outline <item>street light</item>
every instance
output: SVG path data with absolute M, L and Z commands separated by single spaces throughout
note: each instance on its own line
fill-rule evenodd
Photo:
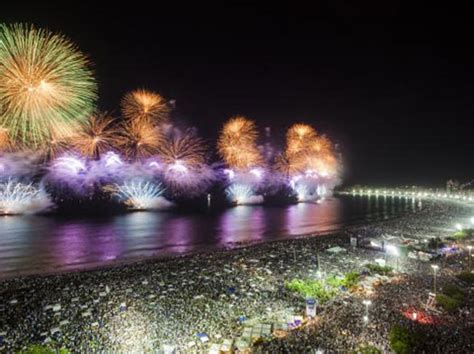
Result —
M 466 247 L 468 248 L 469 260 L 469 269 L 471 269 L 472 261 L 471 253 L 472 247 L 473 246 L 469 245 Z
M 457 223 L 456 222 L 455 227 L 458 231 L 461 231 L 462 229 L 462 225 L 459 223 Z
M 371 304 L 372 303 L 371 300 L 363 300 L 363 304 L 365 305 L 365 315 L 363 317 L 364 322 L 367 323 L 369 319 L 369 318 L 368 314 L 369 315 L 368 311 L 369 307 Z
M 398 258 L 400 254 L 399 250 L 396 246 L 392 245 L 387 245 L 386 248 L 387 253 L 391 254 L 394 258 L 395 256 L 396 265 L 395 270 L 396 268 L 397 272 L 399 271 L 398 262 Z
M 470 223 L 474 225 L 474 217 L 471 217 L 470 221 L 472 222 Z
M 433 267 L 434 273 L 434 293 L 436 296 L 436 281 L 437 271 L 439 268 L 439 266 L 437 265 L 431 265 L 432 269 Z

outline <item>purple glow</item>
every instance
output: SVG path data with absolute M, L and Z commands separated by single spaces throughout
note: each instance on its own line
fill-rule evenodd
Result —
M 104 157 L 105 163 L 105 167 L 108 168 L 117 168 L 123 165 L 123 163 L 119 155 L 113 152 L 110 151 L 106 153 Z
M 56 171 L 63 174 L 76 175 L 83 173 L 85 173 L 87 169 L 84 161 L 77 157 L 69 156 L 64 156 L 55 160 L 52 165 L 52 168 Z
M 169 171 L 176 174 L 180 174 L 183 175 L 188 173 L 188 169 L 186 165 L 181 161 L 180 160 L 176 160 L 174 163 L 169 165 L 168 168 Z
M 161 167 L 159 163 L 155 161 L 153 161 L 149 163 L 148 166 L 155 169 L 161 169 Z
M 229 169 L 224 169 L 223 172 L 227 175 L 230 180 L 231 178 L 231 180 L 235 178 L 235 172 L 233 170 Z
M 263 177 L 264 171 L 260 168 L 254 168 L 250 170 L 250 173 L 256 177 L 258 178 L 256 179 L 261 179 Z

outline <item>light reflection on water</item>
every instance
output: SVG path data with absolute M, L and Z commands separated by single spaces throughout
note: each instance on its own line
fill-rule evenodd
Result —
M 10 276 L 18 273 L 36 273 L 85 268 L 109 262 L 130 260 L 145 257 L 171 255 L 234 246 L 252 242 L 261 242 L 293 237 L 297 235 L 327 232 L 358 223 L 371 222 L 390 218 L 420 208 L 419 203 L 389 198 L 341 197 L 327 200 L 320 204 L 303 203 L 281 207 L 241 206 L 220 211 L 208 209 L 198 213 L 158 212 L 138 212 L 115 216 L 108 216 L 93 218 L 67 218 L 55 216 L 16 216 L 0 217 L 0 277 Z

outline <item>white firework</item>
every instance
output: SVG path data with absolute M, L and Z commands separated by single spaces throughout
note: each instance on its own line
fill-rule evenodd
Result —
M 131 180 L 129 181 L 125 181 L 122 185 L 114 184 L 112 188 L 114 195 L 131 209 L 138 210 L 145 210 L 165 208 L 171 206 L 171 203 L 162 196 L 165 190 L 160 183 L 156 184 L 150 181 L 136 180 Z
M 254 190 L 251 185 L 245 184 L 233 184 L 226 189 L 226 194 L 229 200 L 234 203 L 239 205 L 244 204 L 258 204 L 263 203 L 263 197 L 260 195 L 255 195 Z
M 87 170 L 87 167 L 85 161 L 78 157 L 70 156 L 65 156 L 55 159 L 52 163 L 51 169 L 55 171 L 55 173 L 65 176 L 75 176 L 80 174 L 84 174 Z
M 32 184 L 25 184 L 9 180 L 8 182 L 0 183 L 0 215 L 29 214 L 37 213 L 46 210 L 52 206 L 52 203 L 44 190 L 36 187 Z

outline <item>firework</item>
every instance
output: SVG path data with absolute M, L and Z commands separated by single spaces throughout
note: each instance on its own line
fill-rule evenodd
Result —
M 0 126 L 0 152 L 7 152 L 11 151 L 13 147 L 9 136 L 8 134 L 8 130 Z
M 203 140 L 195 136 L 189 131 L 182 134 L 175 134 L 164 140 L 162 145 L 159 148 L 159 155 L 164 163 L 171 165 L 176 163 L 185 165 L 191 168 L 197 165 L 206 163 L 206 154 L 207 150 Z
M 40 188 L 35 187 L 31 184 L 25 184 L 10 180 L 5 183 L 0 183 L 0 215 L 23 214 L 31 214 L 45 211 L 51 207 L 52 207 L 52 203 L 46 193 Z
M 81 131 L 73 140 L 73 145 L 82 156 L 97 159 L 103 154 L 113 149 L 119 145 L 121 141 L 120 136 L 120 130 L 117 126 L 114 119 L 106 113 L 99 113 L 91 116 L 87 122 L 83 124 Z
M 155 124 L 161 123 L 167 119 L 169 111 L 169 106 L 163 97 L 156 93 L 145 90 L 135 90 L 125 95 L 122 100 L 121 104 L 123 117 L 130 121 Z
M 37 174 L 42 166 L 42 161 L 40 153 L 24 152 L 15 152 L 13 153 L 0 154 L 0 179 L 15 177 L 15 178 L 22 179 L 31 178 L 32 176 Z
M 277 168 L 290 179 L 290 185 L 296 193 L 299 201 L 313 201 L 327 194 L 327 190 L 333 188 L 339 181 L 338 177 L 340 166 L 339 162 L 331 142 L 327 137 L 318 135 L 311 126 L 303 124 L 296 124 L 289 129 L 287 136 L 287 144 L 286 151 L 277 160 Z
M 17 24 L 12 26 L 0 25 L 0 125 L 7 129 L 10 137 L 13 141 L 21 141 L 26 147 L 35 148 L 46 145 L 53 137 L 56 139 L 72 135 L 77 127 L 77 123 L 85 120 L 92 110 L 96 99 L 96 85 L 86 58 L 71 41 L 60 35 L 28 25 Z
M 254 190 L 251 185 L 246 184 L 242 184 L 236 183 L 238 184 L 233 184 L 227 188 L 225 192 L 229 200 L 233 203 L 238 205 L 247 204 L 259 204 L 263 203 L 263 197 L 260 195 L 255 195 Z
M 147 122 L 128 122 L 125 127 L 125 135 L 120 140 L 119 144 L 122 148 L 126 156 L 130 159 L 143 159 L 148 158 L 157 153 L 163 142 L 164 137 L 158 128 Z
M 50 142 L 41 150 L 42 152 L 43 157 L 45 161 L 50 161 L 63 154 L 70 149 L 71 145 L 71 138 L 58 138 L 52 137 Z
M 174 134 L 168 137 L 159 148 L 159 156 L 162 162 L 164 180 L 169 188 L 173 193 L 178 195 L 195 196 L 205 192 L 214 179 L 214 172 L 206 163 L 206 146 L 202 140 L 194 135 L 190 130 L 186 132 Z
M 332 145 L 330 141 L 327 137 L 317 135 L 316 131 L 310 126 L 303 124 L 296 124 L 289 129 L 287 136 L 287 147 L 285 153 L 277 159 L 277 166 L 280 170 L 290 176 L 294 176 L 300 174 L 306 174 L 310 173 L 324 177 L 337 174 L 339 164 Z
M 84 161 L 78 157 L 68 156 L 64 156 L 58 158 L 54 160 L 51 167 L 56 171 L 61 174 L 65 176 L 72 176 L 83 175 L 87 172 L 87 167 Z
M 123 164 L 124 164 L 119 155 L 111 151 L 109 151 L 103 156 L 104 164 L 106 169 L 117 169 L 123 166 Z
M 231 119 L 223 126 L 218 142 L 218 149 L 219 153 L 229 167 L 238 170 L 244 170 L 261 164 L 263 160 L 260 152 L 257 147 L 256 142 L 258 136 L 254 122 L 244 117 L 238 116 Z
M 311 126 L 304 124 L 295 124 L 288 130 L 287 137 L 287 152 L 286 150 L 288 156 L 294 155 L 306 150 L 307 151 L 312 149 L 312 145 L 317 138 L 317 134 L 315 130 Z
M 161 184 L 155 184 L 149 181 L 137 180 L 132 180 L 130 181 L 126 181 L 121 185 L 115 184 L 111 186 L 107 186 L 105 189 L 110 192 L 122 202 L 127 205 L 130 209 L 139 210 L 161 209 L 162 208 L 171 206 L 171 203 L 164 198 L 162 196 L 165 190 Z

